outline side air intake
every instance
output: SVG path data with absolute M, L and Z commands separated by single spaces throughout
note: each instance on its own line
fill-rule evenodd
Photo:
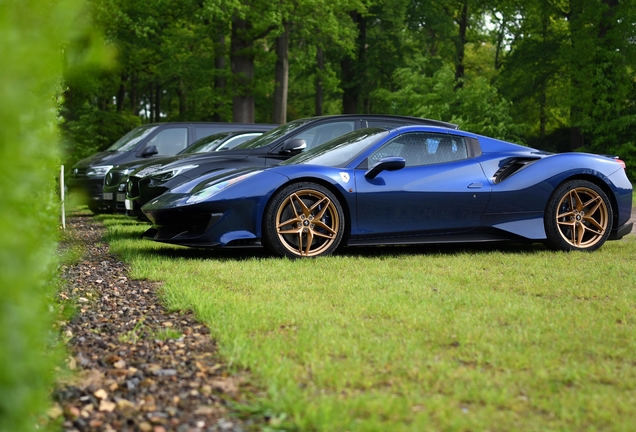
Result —
M 505 163 L 494 175 L 493 179 L 495 184 L 500 183 L 520 170 L 529 165 L 541 159 L 538 158 L 513 158 Z

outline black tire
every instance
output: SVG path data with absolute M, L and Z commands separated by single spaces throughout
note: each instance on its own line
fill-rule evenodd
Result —
M 610 201 L 602 189 L 590 181 L 582 180 L 570 180 L 557 187 L 548 201 L 544 216 L 544 222 L 547 238 L 546 245 L 552 249 L 566 251 L 594 251 L 601 247 L 609 237 L 612 226 L 613 213 Z
M 338 200 L 331 191 L 321 185 L 313 183 L 295 183 L 284 188 L 275 194 L 267 205 L 264 215 L 263 224 L 263 243 L 273 253 L 291 258 L 312 257 L 322 256 L 331 254 L 341 242 L 345 228 L 344 213 Z

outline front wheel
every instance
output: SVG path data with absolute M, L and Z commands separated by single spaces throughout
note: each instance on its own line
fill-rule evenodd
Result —
M 266 247 L 276 254 L 292 258 L 307 257 L 313 257 L 331 254 L 338 246 L 343 236 L 345 225 L 342 207 L 333 193 L 323 186 L 312 183 L 297 183 L 286 187 L 273 196 L 265 211 L 263 225 L 263 241 Z
M 609 236 L 612 224 L 613 213 L 611 205 L 607 196 L 599 187 L 589 181 L 581 180 L 572 180 L 561 185 L 554 191 L 547 204 L 544 218 L 547 240 L 547 245 L 551 248 L 558 250 L 570 251 L 574 250 L 593 251 L 601 247 Z

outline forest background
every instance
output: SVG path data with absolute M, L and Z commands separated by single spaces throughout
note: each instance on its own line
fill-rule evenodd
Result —
M 107 147 L 129 130 L 142 123 L 170 121 L 222 121 L 279 123 L 315 115 L 350 113 L 400 114 L 455 122 L 463 129 L 551 151 L 583 151 L 618 155 L 626 161 L 632 181 L 636 173 L 636 0 L 143 0 L 90 0 L 91 16 L 115 54 L 109 68 L 66 72 L 61 114 L 67 165 Z M 76 54 L 81 56 L 82 44 L 91 45 L 86 41 L 77 41 Z

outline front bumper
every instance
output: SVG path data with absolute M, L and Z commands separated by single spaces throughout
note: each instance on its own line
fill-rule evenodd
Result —
M 105 188 L 102 194 L 102 199 L 104 207 L 108 206 L 112 211 L 119 213 L 125 213 L 126 210 L 125 205 L 125 193 L 117 191 L 110 191 Z
M 155 201 L 144 206 L 143 212 L 153 224 L 152 228 L 144 233 L 144 238 L 156 241 L 187 246 L 200 247 L 241 247 L 260 246 L 260 238 L 256 237 L 261 233 L 256 226 L 256 214 L 258 210 L 258 200 L 247 198 L 212 203 L 206 202 L 189 205 L 178 205 L 179 198 L 187 199 L 187 195 L 175 194 L 164 194 Z M 174 201 L 174 205 L 166 204 Z
M 82 177 L 71 177 L 67 183 L 70 193 L 79 193 L 85 198 L 90 206 L 100 207 L 104 207 L 103 198 L 103 187 L 104 177 L 88 177 L 84 176 Z

